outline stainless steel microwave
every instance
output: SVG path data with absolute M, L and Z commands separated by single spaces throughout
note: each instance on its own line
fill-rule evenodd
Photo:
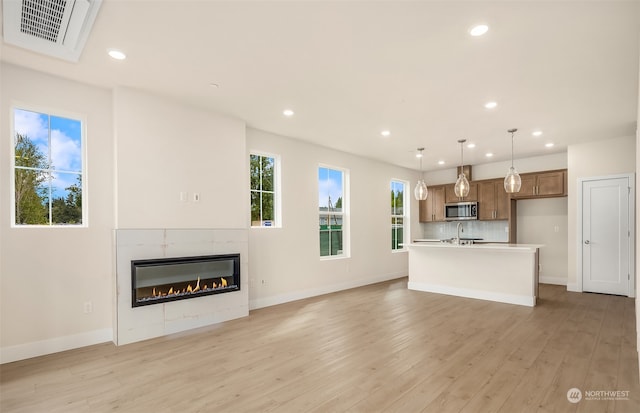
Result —
M 478 220 L 478 202 L 457 202 L 455 203 L 445 203 L 445 220 L 449 221 L 464 220 Z

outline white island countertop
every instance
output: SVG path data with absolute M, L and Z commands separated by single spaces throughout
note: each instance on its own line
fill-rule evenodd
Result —
M 498 243 L 477 243 L 465 245 L 460 245 L 446 242 L 430 241 L 423 241 L 417 240 L 408 245 L 411 247 L 446 248 L 467 249 L 481 249 L 504 250 L 521 250 L 531 252 L 544 246 L 543 245 L 537 244 L 520 244 Z
M 529 306 L 536 306 L 538 292 L 538 274 L 539 250 L 544 245 L 534 244 L 483 243 L 464 245 L 442 242 L 413 241 L 409 246 L 409 277 L 408 288 L 415 290 Z

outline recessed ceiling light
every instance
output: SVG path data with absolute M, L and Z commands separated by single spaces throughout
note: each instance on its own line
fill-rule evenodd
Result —
M 445 163 L 445 161 L 441 160 L 439 161 L 438 162 L 439 165 L 444 165 Z
M 472 27 L 469 31 L 469 33 L 473 36 L 480 36 L 484 34 L 488 31 L 489 27 L 486 25 L 482 24 Z
M 554 143 L 547 143 L 546 142 L 545 147 L 550 148 L 554 146 Z
M 386 137 L 390 136 L 390 131 L 388 130 L 383 130 L 382 132 L 381 130 L 381 135 L 385 137 Z
M 477 146 L 473 143 L 469 143 L 467 146 L 467 148 L 474 148 Z
M 288 116 L 286 117 L 290 117 L 294 115 L 294 111 L 290 109 L 286 109 L 284 110 L 283 111 L 283 115 Z
M 497 107 L 497 102 L 493 101 L 489 101 L 491 102 L 487 102 L 484 106 L 488 109 L 492 109 Z
M 532 135 L 537 137 L 542 135 L 543 133 L 542 131 L 538 130 L 537 130 L 533 132 Z
M 486 153 L 486 155 L 484 156 L 489 157 L 493 157 L 493 153 Z
M 109 49 L 108 51 L 108 55 L 114 59 L 118 60 L 122 60 L 126 59 L 126 55 L 124 52 L 114 49 Z

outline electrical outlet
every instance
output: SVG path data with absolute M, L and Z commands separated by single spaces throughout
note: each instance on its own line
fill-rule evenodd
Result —
M 557 225 L 555 226 L 554 227 L 554 232 L 557 233 L 559 232 L 559 226 Z
M 188 200 L 188 196 L 187 192 L 180 192 L 179 194 L 179 198 L 181 202 L 187 202 Z
M 199 202 L 200 200 L 200 194 L 198 193 L 194 193 L 193 196 L 193 202 Z
M 92 313 L 92 302 L 90 301 L 86 302 L 85 301 L 83 308 L 84 306 L 84 313 L 87 314 Z

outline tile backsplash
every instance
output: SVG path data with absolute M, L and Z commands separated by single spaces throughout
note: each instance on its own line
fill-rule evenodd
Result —
M 460 235 L 461 238 L 481 238 L 486 242 L 508 242 L 509 238 L 508 227 L 508 221 L 462 221 L 462 231 Z M 457 221 L 451 222 L 422 223 L 423 239 L 446 239 L 456 237 Z

